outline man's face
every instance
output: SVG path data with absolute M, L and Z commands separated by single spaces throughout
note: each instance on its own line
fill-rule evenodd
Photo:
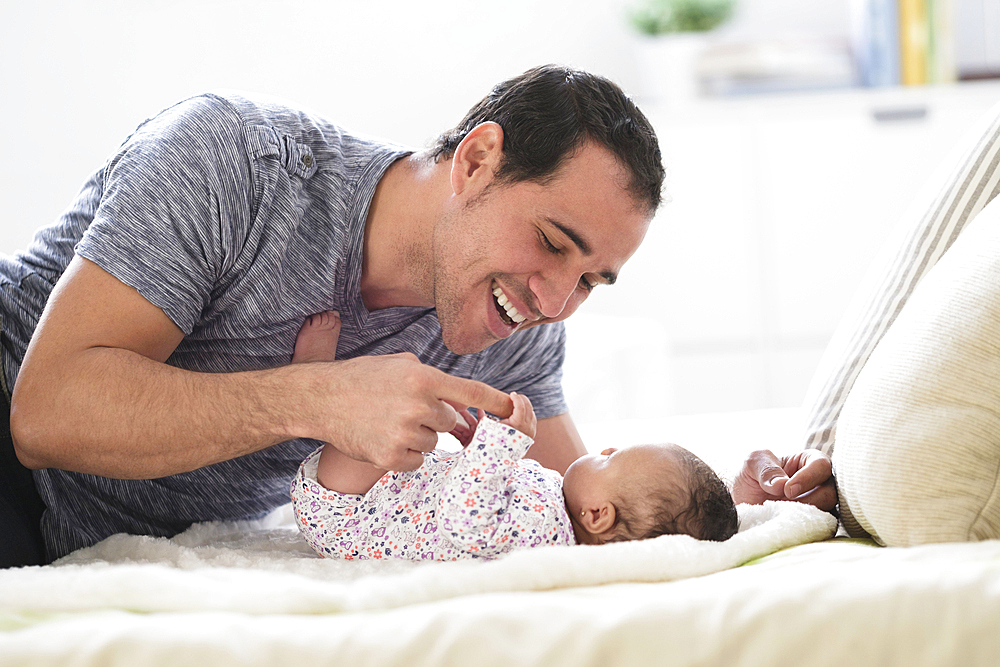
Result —
M 434 300 L 446 347 L 458 354 L 476 352 L 516 332 L 541 323 L 559 321 L 571 315 L 589 295 L 591 288 L 613 283 L 624 262 L 636 251 L 644 236 L 652 215 L 636 206 L 624 187 L 626 174 L 608 150 L 587 144 L 578 150 L 547 185 L 525 182 L 472 189 L 452 197 L 434 232 Z

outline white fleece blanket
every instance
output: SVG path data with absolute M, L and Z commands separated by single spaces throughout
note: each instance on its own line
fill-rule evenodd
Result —
M 286 507 L 262 522 L 234 524 L 199 524 L 172 539 L 117 535 L 46 566 L 0 571 L 0 610 L 8 619 L 48 613 L 115 609 L 136 612 L 232 611 L 247 614 L 310 614 L 381 610 L 448 598 L 490 592 L 545 590 L 625 582 L 671 581 L 726 570 L 791 546 L 830 538 L 837 531 L 834 517 L 806 505 L 769 502 L 762 506 L 740 506 L 741 531 L 725 543 L 701 542 L 686 536 L 664 536 L 650 540 L 595 546 L 553 547 L 515 552 L 492 562 L 419 563 L 399 560 L 371 561 L 342 561 L 317 558 L 298 534 Z

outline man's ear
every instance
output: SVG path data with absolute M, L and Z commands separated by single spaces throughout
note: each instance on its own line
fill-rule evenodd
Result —
M 605 501 L 598 505 L 585 510 L 581 519 L 581 524 L 588 533 L 597 536 L 607 533 L 612 530 L 616 522 L 616 509 L 613 503 L 609 501 Z
M 494 171 L 499 165 L 502 155 L 504 134 L 500 125 L 494 122 L 484 122 L 472 129 L 457 147 L 453 156 L 450 175 L 452 189 L 455 194 L 461 194 L 471 187 L 484 187 L 492 178 Z

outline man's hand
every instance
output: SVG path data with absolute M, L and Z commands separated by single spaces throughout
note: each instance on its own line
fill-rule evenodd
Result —
M 510 395 L 513 405 L 513 412 L 503 423 L 516 429 L 532 438 L 535 437 L 537 422 L 529 397 L 511 391 Z M 463 448 L 468 446 L 472 441 L 474 434 L 479 422 L 483 417 L 483 412 L 480 410 L 478 419 L 462 406 L 448 402 L 456 409 L 458 416 L 456 426 L 450 433 L 460 443 Z
M 322 374 L 321 382 L 315 385 L 303 416 L 313 425 L 304 427 L 304 435 L 330 443 L 346 455 L 387 470 L 410 470 L 418 468 L 423 462 L 423 454 L 436 448 L 438 433 L 454 432 L 463 425 L 460 415 L 468 407 L 480 408 L 503 417 L 510 416 L 514 407 L 508 395 L 481 382 L 454 377 L 422 363 L 411 353 L 391 355 L 359 358 L 336 362 L 320 362 L 314 369 Z
M 767 500 L 789 500 L 813 505 L 825 511 L 833 510 L 838 500 L 830 457 L 819 450 L 807 449 L 792 455 L 779 458 L 767 450 L 754 451 L 747 457 L 740 474 L 734 482 L 732 495 L 735 503 L 760 504 Z

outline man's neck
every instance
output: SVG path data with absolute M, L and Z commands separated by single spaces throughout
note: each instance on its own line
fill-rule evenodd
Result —
M 433 307 L 431 268 L 433 224 L 441 204 L 438 192 L 443 177 L 447 182 L 446 164 L 436 164 L 418 153 L 396 161 L 385 172 L 379 182 L 369 209 L 364 231 L 361 294 L 364 305 L 369 310 L 402 306 Z

